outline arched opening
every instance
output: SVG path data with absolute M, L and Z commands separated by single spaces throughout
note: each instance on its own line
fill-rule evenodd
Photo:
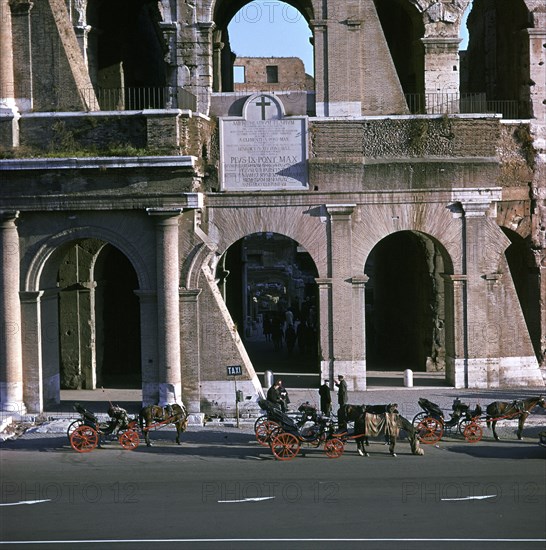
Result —
M 424 94 L 424 49 L 421 40 L 424 35 L 424 28 L 422 16 L 414 6 L 405 0 L 397 0 L 386 2 L 374 0 L 377 11 L 383 30 L 404 94 Z
M 292 386 L 308 387 L 317 383 L 320 370 L 318 355 L 319 329 L 316 278 L 318 274 L 315 264 L 306 250 L 292 239 L 275 233 L 256 233 L 239 240 L 230 247 L 222 257 L 217 268 L 217 280 L 229 311 L 236 325 L 258 376 L 267 370 L 272 370 L 276 375 L 282 372 L 284 381 Z
M 120 388 L 141 388 L 140 324 L 139 301 L 134 291 L 138 289 L 138 283 L 135 271 L 126 257 L 117 248 L 106 244 L 97 258 L 94 275 L 96 283 L 97 341 L 97 384 L 101 386 Z
M 65 245 L 54 253 L 49 261 L 54 263 L 46 271 L 53 274 L 56 270 L 57 301 L 53 303 L 50 297 L 42 301 L 42 314 L 43 324 L 48 327 L 43 352 L 45 368 L 51 370 L 55 368 L 50 360 L 56 358 L 60 389 L 94 389 L 98 387 L 141 388 L 140 331 L 140 316 L 138 300 L 134 292 L 138 287 L 137 277 L 134 269 L 128 260 L 118 249 L 98 239 L 81 239 Z M 56 339 L 50 326 L 54 323 L 58 327 Z M 55 378 L 50 371 L 45 379 L 51 380 Z M 51 395 L 51 388 L 44 394 Z
M 467 18 L 468 46 L 466 51 L 461 52 L 461 77 L 460 88 L 461 92 L 476 97 L 481 94 L 485 97 L 487 111 L 500 112 L 507 118 L 526 118 L 530 116 L 528 67 L 529 65 L 528 38 L 524 30 L 532 26 L 532 20 L 524 0 L 473 0 L 471 9 Z
M 145 0 L 99 0 L 88 3 L 87 22 L 91 28 L 89 36 L 87 53 L 90 76 L 102 110 L 157 108 L 163 108 L 165 100 L 163 96 L 167 78 L 167 67 L 165 61 L 166 46 L 160 27 L 161 15 L 158 8 L 158 3 Z
M 314 79 L 313 49 L 309 23 L 313 18 L 312 3 L 308 0 L 295 0 L 287 2 L 247 1 L 218 1 L 214 14 L 215 27 L 213 45 L 213 92 L 245 92 L 274 91 L 278 92 L 297 91 L 309 93 L 314 92 Z
M 503 231 L 512 243 L 506 250 L 505 255 L 529 333 L 534 350 L 539 362 L 543 360 L 540 342 L 541 327 L 540 292 L 540 275 L 529 242 L 517 233 L 502 227 Z
M 444 283 L 441 275 L 445 269 L 445 261 L 438 245 L 430 238 L 422 234 L 410 231 L 403 231 L 392 234 L 380 241 L 371 252 L 365 266 L 365 272 L 369 279 L 366 285 L 366 350 L 367 370 L 391 370 L 400 371 L 408 369 L 419 372 L 445 371 L 445 314 Z

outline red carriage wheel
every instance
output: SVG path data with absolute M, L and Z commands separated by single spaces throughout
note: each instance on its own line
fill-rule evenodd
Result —
M 89 426 L 83 425 L 76 428 L 70 435 L 70 444 L 75 451 L 82 453 L 91 451 L 97 447 L 99 440 L 99 436 L 96 430 Z
M 286 432 L 282 432 L 272 437 L 271 448 L 274 455 L 278 460 L 284 461 L 293 459 L 298 453 L 300 449 L 300 441 L 295 435 Z
M 483 431 L 480 425 L 472 420 L 464 429 L 463 434 L 467 442 L 472 443 L 477 443 L 482 439 L 483 435 Z
M 119 435 L 118 438 L 120 445 L 126 450 L 132 450 L 136 449 L 139 445 L 139 436 L 138 432 L 133 429 L 129 429 Z
M 426 444 L 433 444 L 439 442 L 443 434 L 443 428 L 442 423 L 438 420 L 432 417 L 427 417 L 418 423 L 417 428 L 417 435 L 421 443 Z
M 334 438 L 327 440 L 324 447 L 326 454 L 328 458 L 338 458 L 343 454 L 344 450 L 344 443 L 340 438 Z
M 273 435 L 275 435 L 280 431 L 280 427 L 278 423 L 272 421 L 264 420 L 257 424 L 255 430 L 255 435 L 257 440 L 259 444 L 266 447 L 270 446 Z

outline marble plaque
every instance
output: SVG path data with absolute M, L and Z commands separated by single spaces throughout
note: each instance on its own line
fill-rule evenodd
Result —
M 250 97 L 244 104 L 242 117 L 220 117 L 221 179 L 222 189 L 228 191 L 256 191 L 301 190 L 308 188 L 307 160 L 308 156 L 307 139 L 308 120 L 306 116 L 284 117 L 284 108 L 279 98 L 269 94 L 259 93 Z

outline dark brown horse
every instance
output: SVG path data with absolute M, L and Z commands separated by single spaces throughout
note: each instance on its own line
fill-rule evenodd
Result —
M 180 446 L 180 434 L 186 430 L 188 422 L 188 414 L 184 406 L 185 405 L 174 404 L 163 407 L 156 405 L 152 405 L 142 408 L 139 414 L 139 419 L 140 427 L 143 432 L 145 437 L 146 444 L 149 448 L 151 445 L 149 438 L 149 431 L 155 427 L 159 427 L 165 425 L 174 424 L 177 430 L 176 443 Z
M 546 409 L 546 400 L 541 396 L 528 398 L 523 400 L 515 400 L 511 402 L 495 401 L 486 406 L 486 420 L 487 426 L 492 428 L 493 434 L 496 441 L 500 440 L 495 429 L 497 421 L 505 419 L 518 419 L 518 423 L 517 438 L 521 441 L 524 424 L 531 411 L 534 407 L 539 406 Z

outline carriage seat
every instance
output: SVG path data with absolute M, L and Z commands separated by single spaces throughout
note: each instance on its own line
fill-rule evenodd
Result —
M 95 415 L 95 414 L 89 411 L 82 406 L 78 403 L 74 403 L 74 409 L 82 416 L 85 422 L 90 422 L 88 423 L 96 424 L 98 423 L 98 419 Z

